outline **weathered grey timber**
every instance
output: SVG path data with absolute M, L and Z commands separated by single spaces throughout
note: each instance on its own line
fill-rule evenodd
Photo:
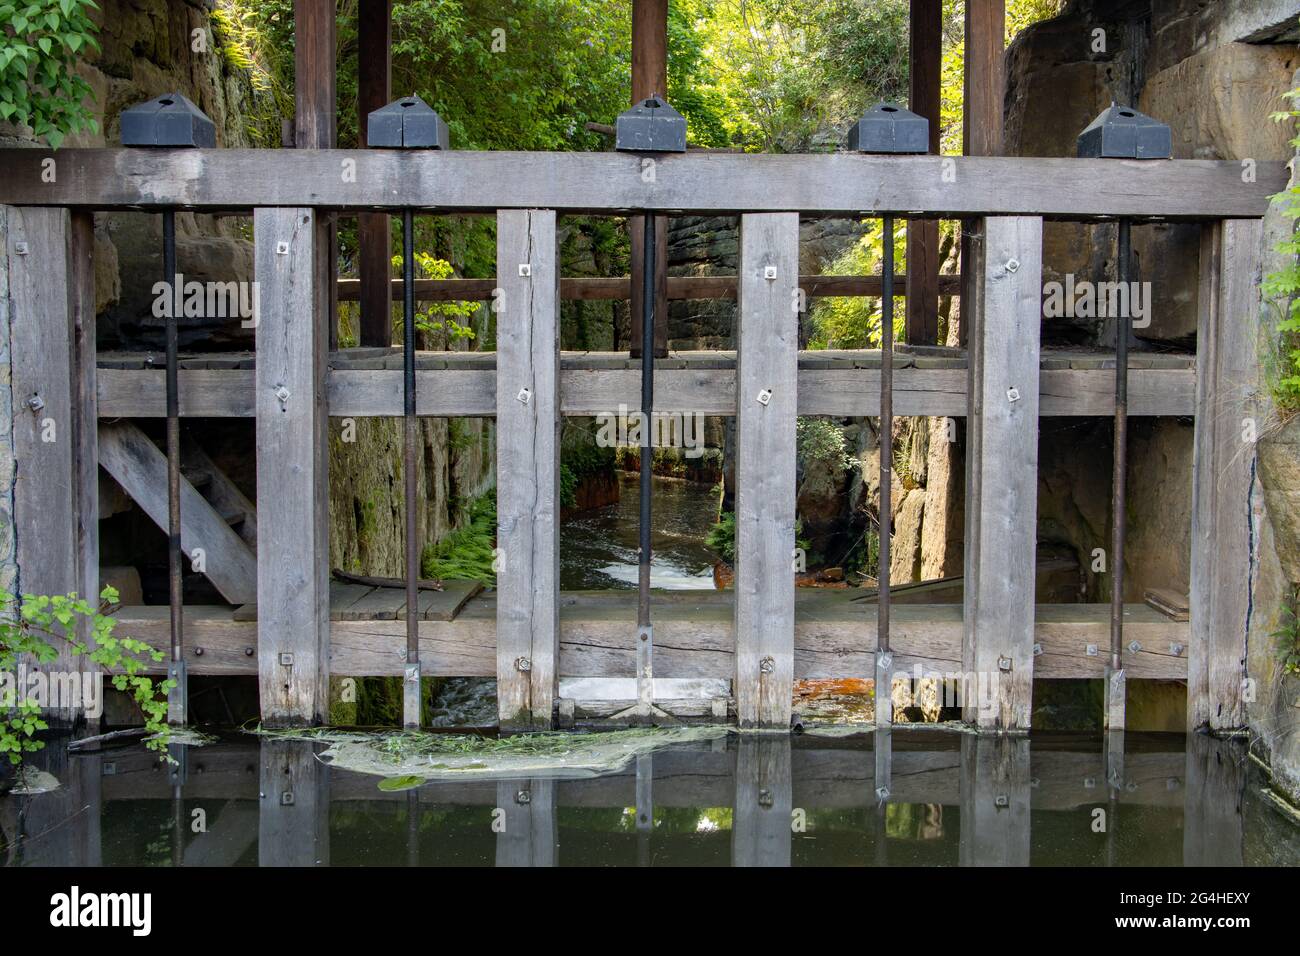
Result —
M 256 332 L 257 364 L 255 375 L 257 464 L 259 515 L 257 644 L 262 721 L 269 724 L 320 722 L 328 713 L 329 635 L 329 598 L 325 368 L 327 341 L 323 259 L 330 247 L 324 223 L 313 209 L 257 209 L 254 220 L 255 275 L 259 285 L 259 325 Z
M 1185 739 L 1184 805 L 1185 809 L 1183 862 L 1185 866 L 1220 867 L 1241 867 L 1245 861 L 1245 827 L 1243 815 L 1244 796 L 1250 767 L 1247 759 L 1205 734 L 1189 733 Z
M 1255 493 L 1255 440 L 1261 428 L 1255 394 L 1260 374 L 1258 355 L 1261 224 L 1257 221 L 1230 221 L 1203 226 L 1199 292 L 1197 404 L 1194 439 L 1190 615 L 1192 639 L 1189 645 L 1188 728 L 1233 729 L 1245 724 L 1243 702 L 1247 632 L 1250 626 L 1252 550 L 1258 537 L 1251 499 Z
M 968 418 L 963 662 L 965 669 L 993 682 L 998 703 L 991 711 L 966 701 L 963 716 L 982 730 L 1023 731 L 1029 728 L 1032 692 L 1037 491 L 1039 334 L 1041 319 L 1041 219 L 989 217 L 971 237 L 975 254 L 969 272 L 983 277 L 965 311 L 970 323 L 970 414 Z
M 238 605 L 257 599 L 257 562 L 255 553 L 222 516 L 182 474 L 180 485 L 182 505 L 181 546 L 193 565 L 200 562 L 204 573 L 227 601 Z M 167 459 L 154 443 L 135 425 L 127 421 L 101 423 L 99 427 L 99 463 L 161 529 L 166 530 L 168 521 Z
M 57 209 L 25 209 L 7 208 L 8 240 L 6 251 L 9 289 L 13 449 L 15 463 L 13 524 L 19 593 L 54 595 L 75 592 L 95 602 L 98 597 L 98 499 L 95 406 L 93 227 L 88 216 Z M 91 672 L 97 668 L 61 647 L 59 657 L 40 668 L 49 672 Z M 77 702 L 58 701 L 45 709 L 58 722 L 73 720 L 80 712 Z
M 1237 161 L 1185 160 L 1154 162 L 1060 158 L 895 156 L 857 154 L 777 155 L 694 153 L 657 157 L 654 181 L 643 178 L 640 156 L 610 152 L 555 152 L 203 149 L 168 151 L 97 148 L 60 150 L 14 149 L 0 151 L 0 203 L 115 208 L 245 209 L 264 206 L 367 210 L 396 209 L 408 205 L 434 210 L 494 213 L 500 209 L 550 208 L 559 211 L 621 214 L 634 210 L 708 214 L 786 211 L 854 215 L 889 212 L 934 218 L 961 218 L 998 215 L 1095 220 L 1112 217 L 1198 219 L 1263 217 L 1271 195 L 1285 188 L 1287 177 L 1282 163 L 1259 163 L 1255 182 L 1244 183 Z M 58 182 L 42 181 L 43 162 L 57 160 Z M 345 160 L 355 163 L 355 177 L 346 181 L 338 173 Z
M 496 395 L 498 549 L 502 560 L 497 572 L 497 700 L 502 729 L 550 728 L 556 683 L 559 633 L 559 438 L 560 414 L 558 256 L 555 213 L 550 210 L 502 211 L 498 217 L 497 250 L 499 296 Z
M 798 317 L 796 293 L 798 262 L 798 216 L 790 213 L 743 215 L 741 223 L 739 319 L 735 406 L 737 441 L 736 483 L 735 672 L 733 691 L 740 728 L 789 728 L 792 702 L 795 600 L 793 553 L 795 542 L 795 452 L 798 379 Z
M 873 673 L 876 642 L 874 617 L 846 591 L 816 590 L 797 594 L 794 639 L 794 676 L 798 679 L 860 677 Z M 656 676 L 672 678 L 734 678 L 733 597 L 729 591 L 700 596 L 665 593 L 655 595 L 656 629 L 663 645 L 656 656 Z M 602 677 L 635 672 L 635 653 L 628 633 L 635 620 L 635 607 L 627 598 L 565 593 L 561 595 L 560 677 Z M 496 597 L 489 593 L 471 599 L 453 621 L 420 621 L 421 657 L 424 676 L 496 676 Z M 1036 677 L 1101 679 L 1105 659 L 1087 654 L 1088 644 L 1105 645 L 1108 624 L 1107 605 L 1042 605 L 1037 608 L 1033 639 L 1044 651 L 1035 660 Z M 891 640 L 896 674 L 912 676 L 914 667 L 956 678 L 963 673 L 961 605 L 896 605 L 891 618 Z M 184 612 L 191 674 L 255 674 L 258 627 L 242 609 L 192 605 Z M 404 659 L 404 622 L 395 619 L 349 620 L 344 612 L 331 626 L 331 670 L 362 677 L 401 675 Z M 1188 642 L 1188 624 L 1172 621 L 1145 605 L 1126 606 L 1126 631 L 1142 645 L 1139 651 L 1124 650 L 1127 674 L 1136 679 L 1184 679 L 1187 674 L 1186 656 L 1174 655 L 1169 645 Z M 117 614 L 120 631 L 159 648 L 168 647 L 166 607 L 123 607 Z
M 493 820 L 493 828 L 496 833 L 496 867 L 553 867 L 557 865 L 557 844 L 558 832 L 556 791 L 559 782 L 548 778 L 532 778 L 521 784 L 517 782 L 500 782 L 495 785 L 495 808 L 503 812 Z
M 799 353 L 799 415 L 874 416 L 879 412 L 879 361 L 877 352 L 863 352 L 855 359 L 816 352 Z M 660 362 L 655 377 L 657 411 L 725 415 L 735 414 L 735 378 L 733 353 L 676 353 Z M 494 353 L 441 353 L 437 360 L 444 368 L 417 370 L 417 414 L 434 417 L 490 417 L 496 414 Z M 640 409 L 639 372 L 624 367 L 626 352 L 614 360 L 594 353 L 563 353 L 560 377 L 560 412 L 573 417 L 616 412 L 621 404 L 633 412 Z M 896 355 L 894 402 L 897 416 L 964 417 L 967 413 L 967 378 L 964 359 L 923 359 L 925 367 L 904 367 L 910 356 Z M 374 358 L 343 359 L 325 374 L 329 413 L 333 417 L 390 417 L 402 414 L 402 372 L 350 366 L 376 363 Z M 1113 372 L 1105 370 L 1099 357 L 1092 368 L 1072 368 L 1065 359 L 1045 359 L 1039 378 L 1042 416 L 1102 416 L 1114 412 Z M 254 414 L 252 369 L 182 368 L 179 374 L 181 414 L 192 417 L 250 417 Z M 1136 357 L 1129 377 L 1130 416 L 1190 416 L 1194 409 L 1194 372 L 1189 360 L 1183 367 L 1138 367 Z M 165 411 L 163 374 L 157 369 L 101 367 L 98 388 L 101 417 L 160 417 Z M 472 361 L 489 367 L 466 367 Z

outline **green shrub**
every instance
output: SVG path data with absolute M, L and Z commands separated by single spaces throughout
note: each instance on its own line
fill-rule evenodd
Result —
M 87 130 L 98 132 L 98 124 L 84 104 L 93 94 L 88 83 L 72 71 L 78 54 L 89 48 L 100 48 L 93 34 L 98 28 L 89 18 L 88 9 L 98 9 L 93 0 L 20 0 L 16 2 L 0 2 L 0 91 L 0 119 L 31 128 L 36 137 L 44 137 L 51 148 L 57 149 L 67 134 Z
M 1290 257 L 1283 269 L 1266 276 L 1262 289 L 1282 315 L 1276 327 L 1278 337 L 1275 343 L 1268 376 L 1275 403 L 1284 414 L 1293 414 L 1300 410 L 1300 258 L 1300 234 L 1295 231 L 1294 224 L 1300 217 L 1300 185 L 1294 185 L 1273 199 L 1281 203 L 1281 212 L 1294 223 L 1291 234 L 1276 246 L 1276 251 Z M 1284 95 L 1292 108 L 1273 114 L 1277 122 L 1294 122 L 1300 115 L 1300 109 L 1295 108 L 1300 96 L 1300 87 Z M 1292 146 L 1300 148 L 1300 135 L 1292 140 Z

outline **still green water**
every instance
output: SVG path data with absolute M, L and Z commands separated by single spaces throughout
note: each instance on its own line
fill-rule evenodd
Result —
M 177 774 L 139 746 L 82 756 L 53 745 L 33 760 L 61 782 L 52 793 L 0 798 L 0 860 L 10 866 L 86 865 L 333 865 L 612 866 L 847 865 L 1223 866 L 1300 864 L 1300 829 L 1265 797 L 1262 778 L 1240 744 L 1200 738 L 1128 736 L 1121 773 L 1110 786 L 1100 739 L 1060 737 L 1001 742 L 946 731 L 894 731 L 890 743 L 888 797 L 879 801 L 872 734 L 843 738 L 735 735 L 662 749 L 611 774 L 591 778 L 457 779 L 399 792 L 382 791 L 377 777 L 343 771 L 318 760 L 319 743 L 280 742 L 239 735 L 187 752 Z

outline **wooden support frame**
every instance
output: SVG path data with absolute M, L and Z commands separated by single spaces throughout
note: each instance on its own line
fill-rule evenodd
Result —
M 5 208 L 6 219 L 13 441 L 15 462 L 13 531 L 18 572 L 18 592 L 45 595 L 76 593 L 95 604 L 99 594 L 97 405 L 92 215 L 55 208 Z M 45 713 L 57 723 L 71 722 L 82 716 L 86 695 L 82 680 L 98 680 L 97 667 L 61 648 L 59 658 L 38 669 L 59 677 L 61 694 L 70 693 L 74 700 L 51 701 Z M 77 633 L 84 640 L 90 631 L 82 626 Z
M 667 97 L 667 36 L 668 0 L 633 0 L 631 29 L 632 45 L 631 80 L 631 102 L 635 104 L 653 95 Z M 644 282 L 643 278 L 645 229 L 643 216 L 629 217 L 627 225 L 630 242 L 631 275 L 630 282 L 630 331 L 629 354 L 635 357 L 641 356 Z M 655 277 L 654 347 L 656 358 L 667 355 L 668 292 L 667 287 L 668 219 L 659 215 L 655 220 Z
M 1272 195 L 1286 188 L 1287 170 L 1280 162 L 1260 162 L 1254 182 L 1243 182 L 1236 161 L 1182 160 L 1151 162 L 1066 158 L 898 156 L 859 154 L 722 154 L 696 151 L 658 157 L 654 182 L 642 179 L 639 156 L 625 153 L 468 151 L 195 149 L 185 150 L 95 149 L 0 149 L 0 203 L 112 208 L 234 210 L 273 206 L 369 211 L 400 209 L 404 204 L 445 213 L 495 213 L 502 209 L 547 208 L 564 213 L 623 214 L 642 209 L 671 215 L 782 212 L 859 217 L 893 209 L 921 218 L 968 218 L 988 215 L 1025 216 L 1092 222 L 1120 216 L 1190 221 L 1263 217 Z M 61 173 L 56 183 L 43 182 L 44 163 L 57 159 Z M 348 160 L 355 163 L 356 181 L 343 182 L 338 170 Z M 1125 189 L 1113 188 L 1117 177 L 1124 177 Z
M 970 324 L 970 387 L 967 453 L 963 667 L 991 695 L 962 701 L 964 718 L 982 730 L 1021 732 L 1029 729 L 1032 693 L 1038 458 L 1039 377 L 1032 372 L 1040 365 L 1042 219 L 1023 217 L 989 217 L 970 234 L 973 255 L 969 274 L 984 277 L 963 310 Z
M 1258 220 L 1229 220 L 1203 226 L 1200 262 L 1197 381 L 1193 463 L 1190 605 L 1191 639 L 1188 649 L 1188 729 L 1232 730 L 1245 724 L 1246 641 L 1250 623 L 1253 554 L 1258 538 L 1252 502 L 1255 491 L 1256 437 L 1260 431 L 1256 394 L 1260 374 L 1258 352 L 1262 225 Z
M 910 344 L 938 344 L 939 270 L 939 224 L 937 220 L 912 219 L 907 221 L 906 278 L 899 283 L 906 289 L 906 316 L 904 340 Z M 929 119 L 929 153 L 937 155 L 940 151 L 940 124 L 941 114 L 940 88 L 942 57 L 942 0 L 910 0 L 910 110 Z
M 964 736 L 961 740 L 960 785 L 960 831 L 959 864 L 963 866 L 1028 866 L 1031 861 L 1031 806 L 1030 741 L 1025 738 L 994 738 L 983 736 Z
M 362 346 L 387 346 L 393 342 L 392 307 L 394 292 L 391 280 L 391 263 L 392 247 L 389 217 L 383 213 L 360 213 L 358 217 L 359 331 L 359 341 Z M 358 7 L 358 94 L 357 98 L 359 145 L 366 146 L 369 114 L 387 104 L 391 98 L 391 0 L 366 0 Z
M 257 368 L 255 373 L 257 470 L 259 521 L 257 576 L 259 682 L 262 720 L 269 725 L 320 723 L 327 718 L 330 643 L 328 545 L 328 457 L 325 381 L 327 298 L 322 260 L 331 248 L 327 222 L 312 209 L 296 209 L 257 209 L 254 216 L 255 274 L 258 284 Z
M 798 374 L 797 363 L 798 335 L 797 288 L 798 264 L 798 215 L 793 213 L 743 215 L 741 229 L 736 406 L 737 460 L 736 464 L 735 697 L 739 727 L 788 730 L 792 709 L 794 632 L 795 454 Z
M 736 754 L 732 836 L 732 865 L 739 867 L 787 867 L 791 865 L 793 796 L 791 736 L 774 735 L 742 735 L 737 744 Z
M 556 215 L 552 210 L 509 210 L 498 215 L 497 250 L 499 297 L 496 393 L 498 546 L 502 559 L 497 578 L 497 694 L 500 725 L 503 730 L 550 728 L 556 687 L 559 638 L 559 311 Z

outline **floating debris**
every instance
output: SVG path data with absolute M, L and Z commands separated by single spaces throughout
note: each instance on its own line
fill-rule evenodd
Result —
M 729 729 L 718 726 L 695 726 L 674 728 L 647 728 L 605 732 L 520 734 L 506 737 L 404 731 L 369 733 L 320 729 L 254 731 L 265 737 L 326 743 L 330 746 L 316 756 L 322 761 L 341 769 L 384 777 L 381 790 L 403 790 L 427 780 L 471 776 L 483 778 L 560 775 L 567 777 L 590 777 L 619 770 L 638 756 L 671 745 L 726 737 Z
M 53 775 L 45 771 L 31 767 L 22 767 L 17 772 L 17 776 L 13 786 L 8 793 L 12 795 L 37 795 L 51 792 L 60 788 L 60 781 Z
M 149 742 L 165 738 L 168 745 L 179 745 L 193 747 L 201 747 L 216 742 L 218 738 L 194 729 L 185 727 L 171 729 L 165 734 L 157 734 L 146 738 Z

